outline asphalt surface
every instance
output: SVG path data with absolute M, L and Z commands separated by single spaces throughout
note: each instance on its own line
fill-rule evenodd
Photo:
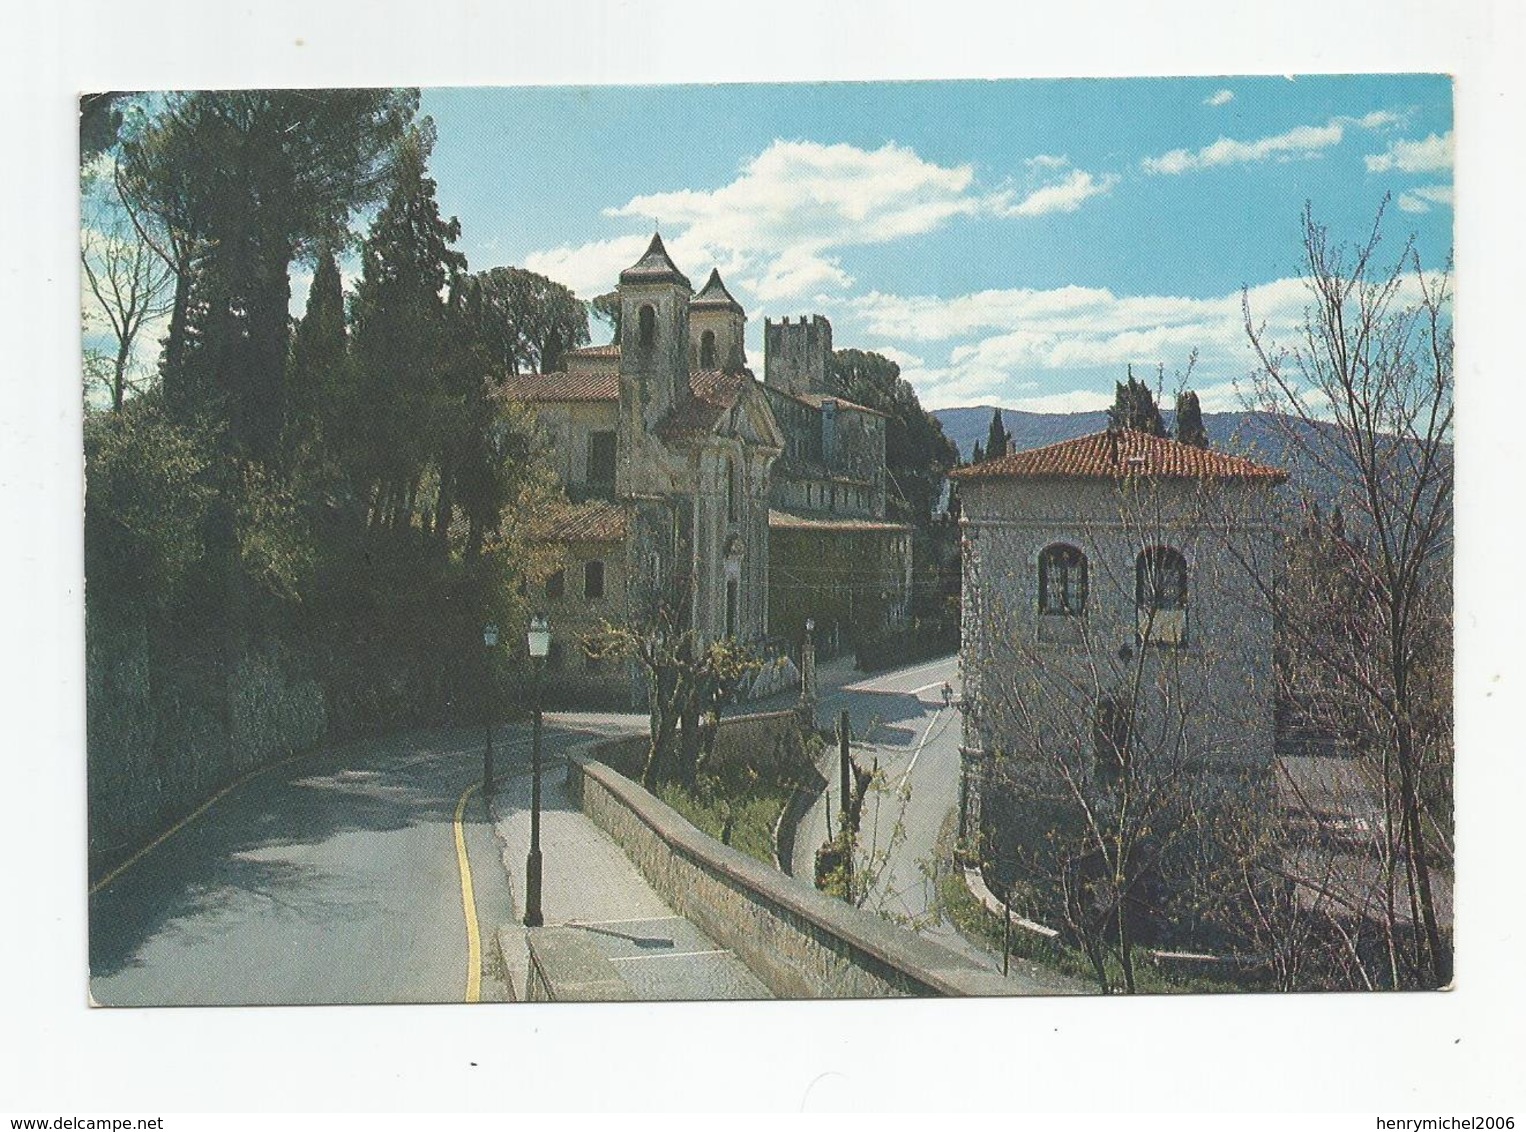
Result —
M 100 1005 L 194 1005 L 461 1002 L 467 997 L 469 941 L 454 820 L 462 796 L 482 775 L 483 731 L 416 733 L 322 752 L 260 774 L 222 798 L 92 895 L 89 902 L 90 993 Z M 489 957 L 493 928 L 514 916 L 508 882 L 480 793 L 473 792 L 462 809 L 462 839 L 469 864 L 482 956 Z M 511 776 L 528 768 L 528 729 L 520 725 L 496 729 L 498 773 Z M 548 728 L 546 751 L 549 756 L 589 737 L 568 727 Z M 479 996 L 490 1001 L 508 994 L 485 957 Z
M 878 765 L 883 783 L 867 797 L 860 827 L 861 851 L 873 858 L 870 889 L 862 904 L 991 969 L 999 969 L 1001 958 L 973 945 L 939 915 L 933 869 L 939 861 L 938 842 L 944 825 L 958 805 L 961 722 L 957 707 L 944 705 L 942 687 L 949 682 L 956 705 L 961 695 L 961 679 L 956 656 L 872 676 L 852 675 L 839 685 L 822 688 L 817 722 L 834 727 L 843 709 L 849 712 L 852 757 L 865 769 Z M 822 762 L 829 788 L 801 823 L 793 860 L 794 875 L 810 884 L 816 848 L 828 837 L 827 809 L 835 825 L 840 807 L 836 749 Z

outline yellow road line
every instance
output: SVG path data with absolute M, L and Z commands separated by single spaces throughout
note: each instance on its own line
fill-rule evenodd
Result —
M 454 818 L 454 832 L 460 877 L 463 911 L 466 924 L 468 945 L 468 971 L 465 998 L 466 1003 L 480 1002 L 481 965 L 481 943 L 470 868 L 463 828 L 463 814 L 470 795 L 478 789 L 478 784 L 474 783 L 464 790 L 459 799 Z
M 159 846 L 187 825 L 199 817 L 226 795 L 254 778 L 296 761 L 302 755 L 294 755 L 275 763 L 251 771 L 219 791 L 185 817 L 166 830 L 123 863 L 108 873 L 88 889 L 88 896 L 94 896 Z

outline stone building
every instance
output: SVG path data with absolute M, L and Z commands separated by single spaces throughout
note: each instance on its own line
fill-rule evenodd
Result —
M 1007 841 L 1013 823 L 1034 820 L 1003 802 L 1003 783 L 1071 776 L 1071 790 L 1150 758 L 1205 781 L 1218 772 L 1257 774 L 1271 769 L 1274 752 L 1273 612 L 1255 578 L 1271 578 L 1279 543 L 1273 523 L 1274 492 L 1286 474 L 1248 460 L 1133 431 L 1108 431 L 956 470 L 962 504 L 964 594 L 961 655 L 965 695 L 961 834 L 997 844 Z
M 912 579 L 911 527 L 886 520 L 888 480 L 885 453 L 885 414 L 842 398 L 831 392 L 832 328 L 827 318 L 765 320 L 764 392 L 784 439 L 785 449 L 773 467 L 770 523 L 770 632 L 776 636 L 798 641 L 808 618 L 815 620 L 818 637 L 828 648 L 851 646 L 857 639 L 899 625 L 907 613 Z
M 659 601 L 677 594 L 702 639 L 760 640 L 767 630 L 770 468 L 785 444 L 759 384 L 744 366 L 745 315 L 714 272 L 698 296 L 655 235 L 644 256 L 619 276 L 620 341 L 568 353 L 564 372 L 508 377 L 501 394 L 534 412 L 565 487 L 565 498 L 539 518 L 539 536 L 561 548 L 563 569 L 544 581 L 532 599 L 552 617 L 554 685 L 565 699 L 637 703 L 646 692 L 638 672 L 588 658 L 576 644 L 606 621 L 624 625 L 648 615 Z

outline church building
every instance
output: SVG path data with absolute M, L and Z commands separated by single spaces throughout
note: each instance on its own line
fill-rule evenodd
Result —
M 633 704 L 646 693 L 640 677 L 626 665 L 589 658 L 577 644 L 607 621 L 619 625 L 647 620 L 660 602 L 677 602 L 702 639 L 761 640 L 768 629 L 769 471 L 785 442 L 758 383 L 744 364 L 745 315 L 714 272 L 698 296 L 656 235 L 644 255 L 619 275 L 619 342 L 569 352 L 563 372 L 509 377 L 501 395 L 532 410 L 556 462 L 566 497 L 542 516 L 538 536 L 561 547 L 564 566 L 531 597 L 551 616 L 555 641 L 550 666 L 563 699 Z

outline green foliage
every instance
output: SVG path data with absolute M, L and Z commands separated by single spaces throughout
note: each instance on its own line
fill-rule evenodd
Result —
M 999 408 L 993 408 L 992 419 L 988 427 L 988 435 L 984 450 L 986 460 L 998 459 L 1008 454 L 1011 437 L 1010 433 L 1005 428 Z
M 127 403 L 120 414 L 90 413 L 85 421 L 86 490 L 85 529 L 85 567 L 91 616 L 131 622 L 149 612 L 169 610 L 183 597 L 186 585 L 205 550 L 205 523 L 214 494 L 210 478 L 211 448 L 206 435 L 169 421 L 157 399 L 141 398 Z
M 1198 396 L 1194 391 L 1185 390 L 1177 396 L 1175 427 L 1177 441 L 1194 447 L 1205 449 L 1210 446 L 1203 420 Z
M 523 372 L 552 372 L 560 368 L 562 353 L 589 343 L 588 311 L 569 289 L 543 276 L 520 268 L 499 267 L 467 277 L 462 283 L 461 308 L 466 327 L 484 353 L 495 376 L 513 375 Z
M 609 292 L 595 297 L 588 305 L 592 315 L 608 325 L 611 329 L 611 342 L 618 343 L 620 339 L 620 306 L 619 297 L 616 292 Z
M 1153 392 L 1147 384 L 1134 378 L 1130 367 L 1126 383 L 1116 383 L 1115 403 L 1108 409 L 1109 427 L 1115 429 L 1132 429 L 1163 438 L 1168 435 Z

